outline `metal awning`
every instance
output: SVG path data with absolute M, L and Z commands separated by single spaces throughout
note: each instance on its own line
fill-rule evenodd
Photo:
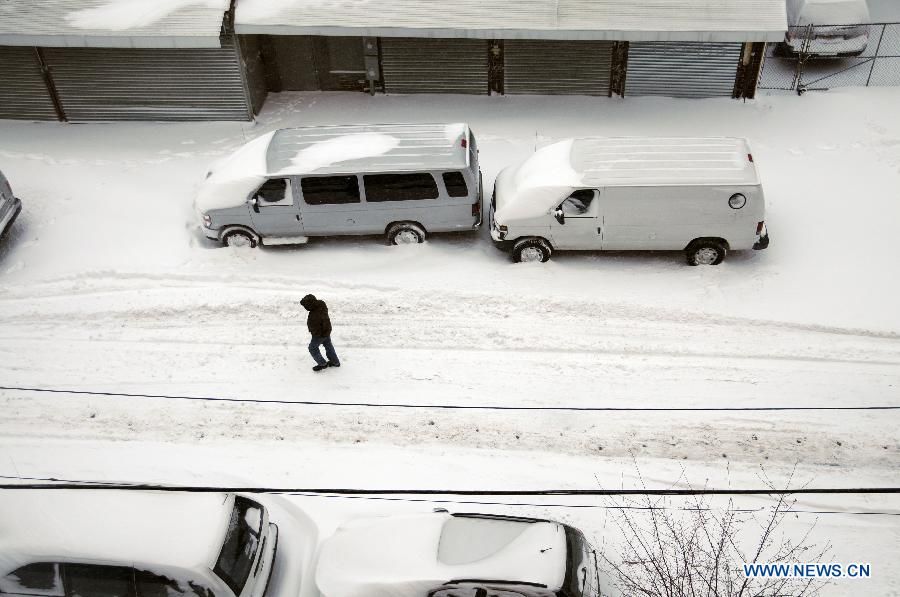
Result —
M 0 0 L 0 46 L 86 47 L 151 48 L 218 48 L 223 19 L 230 6 L 229 0 Z
M 739 42 L 782 40 L 787 29 L 785 0 L 656 0 L 650 3 L 639 0 L 449 0 L 445 2 L 430 0 L 338 0 L 327 2 L 311 2 L 307 0 L 237 0 L 235 19 L 236 32 L 246 34 L 505 39 L 554 39 L 589 40 Z

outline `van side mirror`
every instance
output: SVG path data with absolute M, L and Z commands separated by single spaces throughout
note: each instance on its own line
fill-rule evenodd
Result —
M 251 207 L 255 213 L 259 213 L 259 203 L 258 198 L 255 196 L 250 199 L 250 203 Z
M 555 218 L 559 223 L 564 225 L 565 223 L 565 216 L 563 210 L 560 208 L 556 208 L 553 212 L 553 214 Z

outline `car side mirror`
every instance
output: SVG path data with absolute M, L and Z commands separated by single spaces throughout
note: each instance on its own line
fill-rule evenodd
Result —
M 553 214 L 555 218 L 559 223 L 564 225 L 565 223 L 565 217 L 564 213 L 561 208 L 556 208 L 553 212 Z
M 258 198 L 254 196 L 250 199 L 250 203 L 251 207 L 255 213 L 259 213 L 259 202 Z

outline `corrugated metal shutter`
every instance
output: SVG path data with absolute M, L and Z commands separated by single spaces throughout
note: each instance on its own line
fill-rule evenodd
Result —
M 597 41 L 505 40 L 504 45 L 504 92 L 508 94 L 561 94 L 584 95 L 608 95 L 614 42 Z
M 222 48 L 196 49 L 47 48 L 43 51 L 67 119 L 77 121 L 112 120 L 249 120 L 250 114 L 238 54 L 232 41 Z
M 653 42 L 631 42 L 629 46 L 625 87 L 625 96 L 658 95 L 677 97 L 732 97 L 742 48 L 742 43 Z
M 35 49 L 31 47 L 0 47 L 0 118 L 17 119 L 57 120 L 57 116 L 37 58 Z
M 488 46 L 486 40 L 450 39 L 382 38 L 381 43 L 383 84 L 386 93 L 447 93 L 488 94 Z

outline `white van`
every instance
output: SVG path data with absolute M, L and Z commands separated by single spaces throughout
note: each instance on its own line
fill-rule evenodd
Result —
M 803 52 L 809 55 L 825 57 L 845 57 L 858 56 L 864 52 L 868 44 L 870 15 L 866 0 L 788 0 L 787 5 L 789 31 L 781 48 L 781 53 L 798 53 Z
M 4 597 L 263 597 L 271 574 L 278 540 L 277 527 L 269 522 L 267 510 L 254 500 L 233 494 L 84 490 L 9 490 L 0 495 L 0 594 Z
M 764 221 L 765 207 L 762 186 L 746 140 L 733 138 L 587 138 L 566 140 L 540 149 L 521 164 L 504 169 L 497 178 L 491 203 L 491 236 L 497 246 L 511 252 L 515 261 L 547 261 L 554 250 L 684 250 L 689 264 L 720 264 L 729 250 L 764 249 L 770 242 Z
M 21 210 L 21 202 L 14 194 L 5 176 L 0 171 L 0 238 L 2 238 L 12 225 Z
M 196 201 L 205 236 L 229 246 L 247 246 L 304 243 L 313 236 L 384 234 L 390 244 L 421 243 L 432 232 L 471 231 L 481 226 L 481 181 L 475 137 L 465 123 L 441 124 L 330 126 L 276 130 L 249 142 L 209 173 Z

